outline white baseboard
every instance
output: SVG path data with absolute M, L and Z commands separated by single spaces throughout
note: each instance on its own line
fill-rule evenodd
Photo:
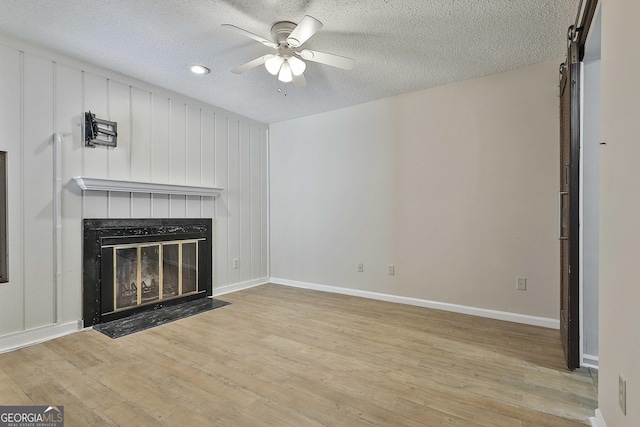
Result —
M 587 354 L 583 354 L 582 358 L 582 362 L 581 366 L 591 368 L 598 369 L 599 365 L 599 360 L 598 356 L 591 355 Z
M 301 288 L 367 298 L 416 306 L 483 317 L 512 322 L 555 329 L 559 329 L 559 320 L 507 312 L 486 309 L 420 299 L 346 288 L 311 283 L 271 277 L 270 281 L 271 283 Z
M 263 279 L 258 279 L 231 285 L 220 287 L 213 289 L 213 297 L 215 297 L 226 294 L 250 288 L 269 283 L 269 278 L 261 278 Z
M 606 423 L 602 414 L 599 408 L 595 410 L 595 416 L 590 418 L 591 425 L 594 427 L 607 427 Z
M 79 330 L 79 321 L 68 322 L 68 323 L 48 325 L 6 335 L 0 337 L 0 353 L 3 353 L 29 346 L 76 332 Z

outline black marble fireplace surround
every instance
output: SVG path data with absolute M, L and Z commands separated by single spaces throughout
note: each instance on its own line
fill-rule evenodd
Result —
M 212 219 L 84 219 L 83 224 L 83 319 L 85 328 L 151 310 L 212 296 Z M 174 241 L 189 242 L 182 245 L 179 253 L 186 252 L 183 257 L 197 257 L 197 263 L 190 262 L 191 270 L 178 273 L 197 286 L 193 289 L 189 288 L 187 293 L 182 295 L 173 295 L 168 279 L 166 295 L 135 305 L 119 307 L 116 301 L 121 293 L 127 298 L 126 292 L 122 291 L 117 296 L 113 287 L 122 286 L 113 279 L 117 275 L 114 260 L 115 247 L 129 249 L 141 245 L 161 243 L 172 249 L 177 246 Z M 130 285 L 131 294 L 137 292 L 139 302 L 141 292 L 157 289 L 157 284 L 144 284 L 134 280 Z M 167 262 L 162 258 L 159 265 Z

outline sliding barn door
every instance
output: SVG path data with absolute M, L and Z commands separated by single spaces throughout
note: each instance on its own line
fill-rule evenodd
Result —
M 561 65 L 560 92 L 560 183 L 558 197 L 558 237 L 560 241 L 561 274 L 560 311 L 560 330 L 567 366 L 572 370 L 580 366 L 579 332 L 579 231 L 580 141 L 580 66 L 577 42 L 570 42 L 566 64 Z

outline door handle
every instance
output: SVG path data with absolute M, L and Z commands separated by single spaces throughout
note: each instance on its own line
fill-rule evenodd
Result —
M 568 195 L 569 193 L 565 191 L 560 191 L 558 194 L 558 230 L 557 235 L 559 240 L 568 240 L 568 236 L 563 236 L 562 231 L 563 226 L 562 222 L 563 200 L 563 196 Z

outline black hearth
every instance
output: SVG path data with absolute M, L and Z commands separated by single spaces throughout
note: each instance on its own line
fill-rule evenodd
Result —
M 212 219 L 84 219 L 83 289 L 83 318 L 85 327 L 123 318 L 139 313 L 212 295 L 211 271 L 212 237 Z

